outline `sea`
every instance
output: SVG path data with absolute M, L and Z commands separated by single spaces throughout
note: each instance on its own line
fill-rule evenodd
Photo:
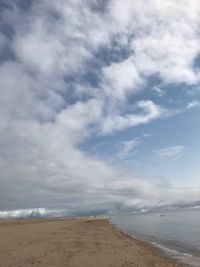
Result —
M 200 267 L 200 210 L 184 210 L 180 211 L 170 211 L 162 213 L 151 213 L 143 214 L 125 215 L 111 216 L 111 223 L 124 232 L 138 239 L 149 242 L 149 243 L 163 251 L 170 256 L 177 259 L 182 262 L 187 264 L 189 266 L 196 266 Z

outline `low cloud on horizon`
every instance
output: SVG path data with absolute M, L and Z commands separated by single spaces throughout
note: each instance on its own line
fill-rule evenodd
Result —
M 2 0 L 0 4 L 0 150 L 0 210 L 29 209 L 43 207 L 49 209 L 64 209 L 74 214 L 80 211 L 113 213 L 131 211 L 162 206 L 193 205 L 200 201 L 199 165 L 197 161 L 199 153 L 198 122 L 200 108 L 200 76 L 199 72 L 200 60 L 199 34 L 200 18 L 200 4 L 198 0 L 191 1 L 155 0 L 151 1 L 113 0 L 106 1 L 96 0 L 18 1 Z M 181 167 L 187 165 L 190 172 Z M 174 175 L 165 169 L 174 170 Z M 194 157 L 189 160 L 190 154 Z

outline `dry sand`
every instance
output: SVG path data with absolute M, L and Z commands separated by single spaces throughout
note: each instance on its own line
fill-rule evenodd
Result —
M 35 266 L 40 267 L 94 267 L 92 266 L 105 267 L 161 267 L 184 266 L 167 257 L 158 250 L 152 247 L 144 242 L 136 240 L 116 229 L 110 224 L 106 218 L 75 218 L 71 219 L 43 219 L 33 220 L 11 221 L 0 221 L 0 267 L 31 267 Z

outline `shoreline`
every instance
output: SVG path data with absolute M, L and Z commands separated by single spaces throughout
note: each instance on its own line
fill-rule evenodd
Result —
M 150 241 L 144 240 L 146 239 L 139 238 L 136 236 L 125 231 L 114 224 L 110 221 L 107 221 L 113 226 L 114 230 L 121 232 L 124 235 L 132 239 L 136 242 L 138 243 L 138 245 L 142 247 L 143 246 L 147 247 L 150 250 L 155 250 L 161 255 L 167 258 L 168 259 L 172 260 L 176 263 L 174 264 L 182 264 L 179 266 L 188 266 L 188 263 L 181 260 L 181 258 L 179 258 L 175 257 L 175 254 L 184 254 L 186 253 L 181 253 L 177 251 L 170 249 L 158 243 Z M 176 265 L 174 266 L 178 266 L 180 265 Z M 189 265 L 191 267 L 193 266 L 191 265 Z M 190 254 L 187 255 L 190 256 Z M 170 253 L 167 253 L 168 252 Z
M 0 234 L 1 238 L 0 243 L 0 267 L 25 267 L 33 266 L 44 267 L 48 266 L 61 267 L 90 267 L 94 266 L 105 267 L 109 266 L 116 267 L 178 267 L 189 266 L 170 257 L 160 250 L 147 242 L 136 238 L 124 232 L 111 223 L 108 217 L 72 217 L 68 218 L 56 218 L 0 221 Z
M 160 253 L 165 256 L 176 261 L 177 263 L 182 264 L 184 265 L 182 266 L 199 267 L 200 265 L 200 257 L 198 257 L 192 254 L 183 252 L 179 252 L 178 250 L 175 250 L 164 245 L 158 242 L 154 241 L 146 240 L 138 237 L 133 234 L 127 232 L 121 228 L 120 228 L 115 224 L 114 224 L 110 221 L 109 221 L 112 226 L 113 224 L 114 229 L 121 232 L 121 233 L 126 235 L 133 239 L 139 243 L 139 246 L 142 242 L 142 245 L 148 246 L 152 249 L 153 248 L 159 251 L 159 253 Z

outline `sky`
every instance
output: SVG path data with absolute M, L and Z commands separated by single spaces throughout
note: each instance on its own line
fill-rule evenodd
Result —
M 70 214 L 81 213 L 109 213 L 130 212 L 170 207 L 200 205 L 200 122 L 200 0 L 139 0 L 59 0 L 55 1 L 43 0 L 0 0 L 0 210 L 32 209 L 36 208 L 63 209 Z

